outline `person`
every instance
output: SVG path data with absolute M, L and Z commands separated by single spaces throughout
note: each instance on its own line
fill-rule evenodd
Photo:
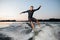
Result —
M 34 23 L 32 22 L 36 22 L 39 26 L 40 28 L 40 24 L 39 21 L 35 18 L 33 16 L 34 12 L 40 9 L 41 8 L 41 4 L 37 9 L 34 9 L 34 6 L 30 6 L 29 10 L 21 12 L 20 14 L 24 13 L 28 13 L 28 19 L 31 24 L 32 28 L 33 30 L 34 28 Z

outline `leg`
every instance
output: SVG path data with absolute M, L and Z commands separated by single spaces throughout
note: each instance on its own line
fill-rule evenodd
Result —
M 38 20 L 34 18 L 32 18 L 32 21 L 36 22 L 39 26 L 40 28 L 40 24 Z
M 34 25 L 32 21 L 31 22 L 32 29 L 34 29 Z
M 40 28 L 40 24 L 38 20 L 36 20 L 36 22 L 39 26 Z

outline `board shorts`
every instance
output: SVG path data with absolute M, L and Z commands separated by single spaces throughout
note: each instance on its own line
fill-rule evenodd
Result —
M 32 22 L 30 21 L 35 22 L 36 22 L 36 18 L 29 18 L 28 21 Z

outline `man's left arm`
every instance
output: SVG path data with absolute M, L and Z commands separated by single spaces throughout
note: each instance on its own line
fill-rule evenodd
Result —
M 41 5 L 36 9 L 33 10 L 36 11 L 40 9 L 41 7 Z

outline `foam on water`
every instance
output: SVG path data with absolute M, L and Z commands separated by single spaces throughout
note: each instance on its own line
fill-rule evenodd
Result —
M 34 38 L 36 39 L 34 40 L 59 40 L 60 38 L 60 24 L 55 24 L 47 22 L 48 23 L 43 24 L 43 23 L 40 24 L 40 28 L 41 26 L 40 30 L 43 30 L 39 32 L 38 35 L 34 35 L 34 31 L 33 33 L 30 27 L 27 23 L 13 23 L 8 26 L 9 27 L 0 28 L 0 34 L 4 35 L 6 36 L 4 37 L 10 37 L 11 39 L 12 40 L 27 40 L 33 37 Z M 38 25 L 35 26 L 38 27 Z M 1 39 L 1 35 L 0 36 Z

